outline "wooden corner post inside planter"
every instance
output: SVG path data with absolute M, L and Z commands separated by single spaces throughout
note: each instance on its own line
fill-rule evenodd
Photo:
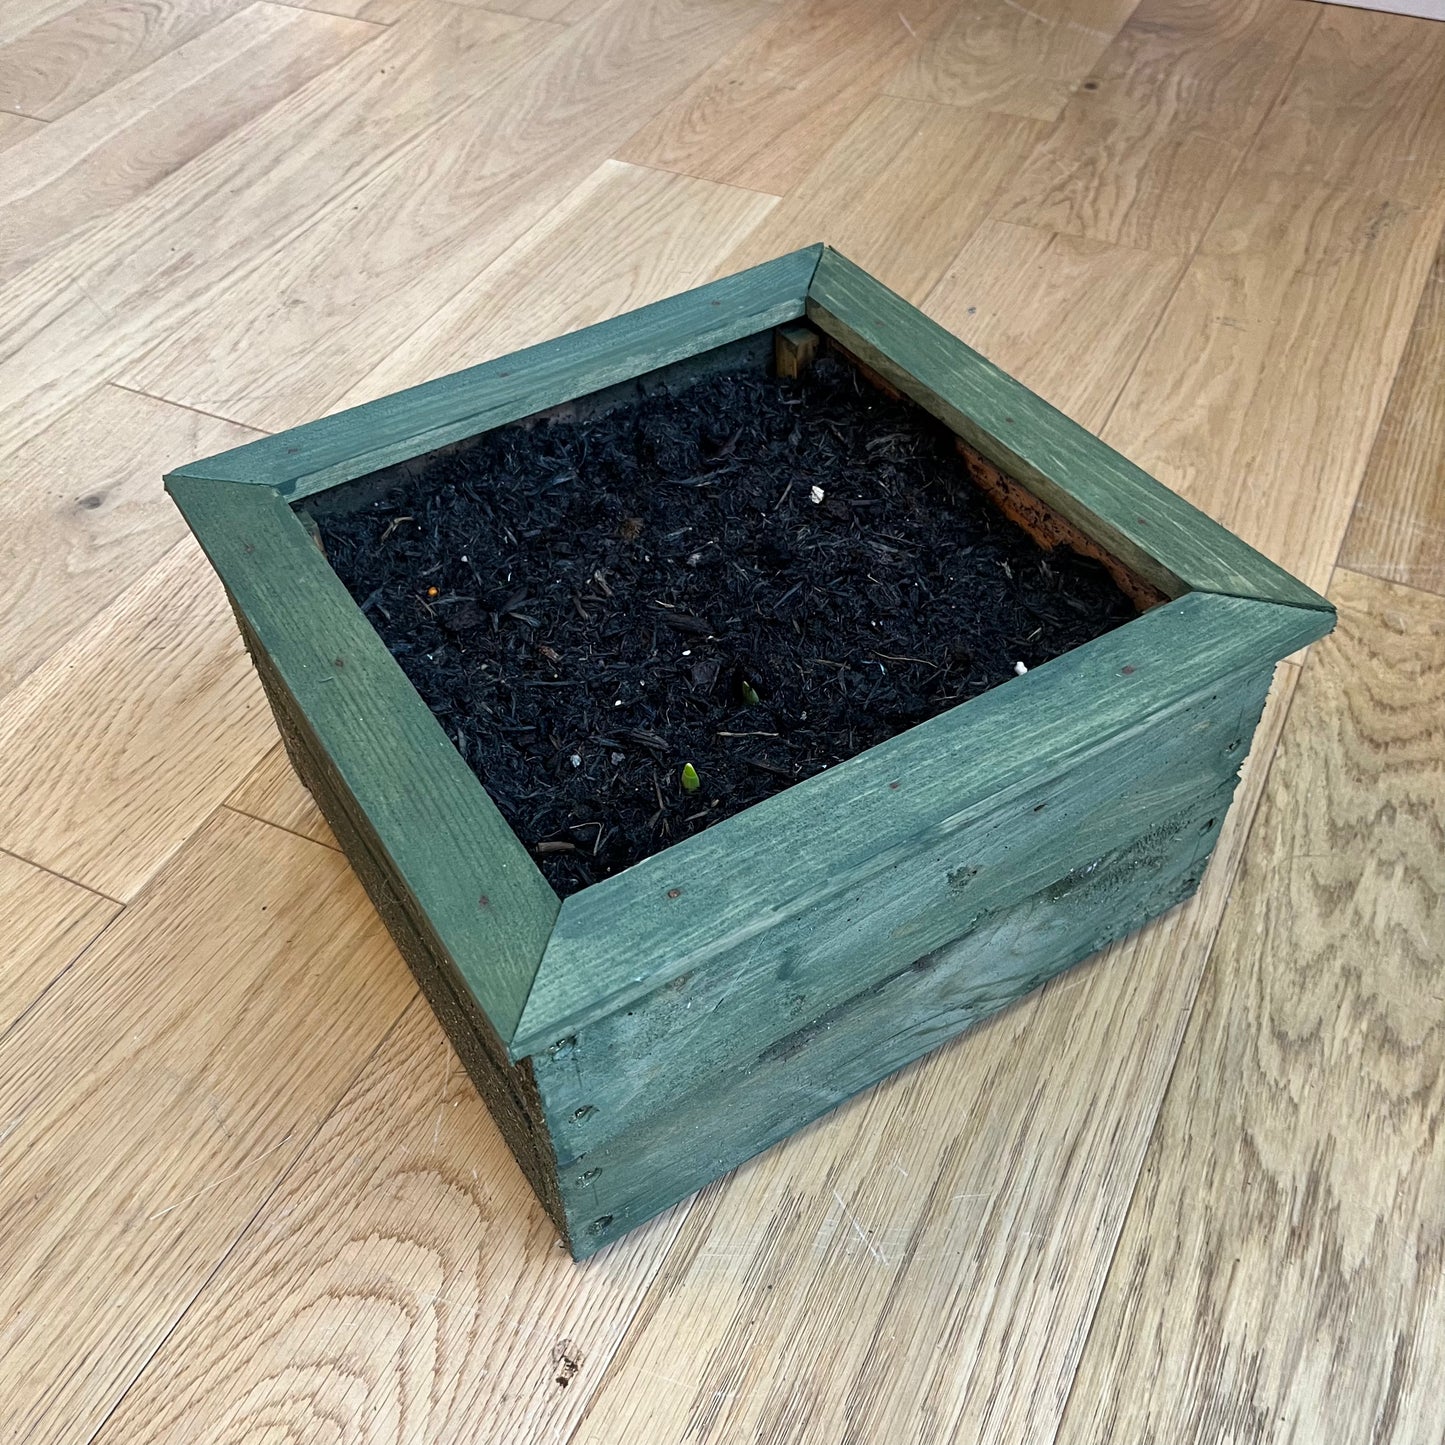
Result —
M 166 484 L 225 584 L 291 756 L 424 990 L 519 1162 L 576 1257 L 587 1255 L 832 1107 L 1188 896 L 1197 886 L 1224 818 L 1277 661 L 1331 628 L 1329 604 L 1007 376 L 834 251 L 816 246 L 591 328 L 173 471 Z M 560 900 L 316 545 L 304 512 L 351 488 L 384 488 L 419 462 L 489 431 L 576 404 L 594 410 L 734 364 L 806 369 L 820 343 L 875 383 L 910 399 L 956 434 L 965 474 L 1043 541 L 1101 558 L 1141 609 L 1132 621 Z

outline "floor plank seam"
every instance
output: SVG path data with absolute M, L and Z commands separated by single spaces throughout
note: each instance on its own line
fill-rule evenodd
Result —
M 341 853 L 341 848 L 334 842 L 328 843 L 268 818 L 263 817 L 228 801 L 221 804 L 221 807 L 242 817 L 336 853 Z
M 251 423 L 238 421 L 234 418 L 201 409 L 189 404 L 155 392 L 144 391 L 109 377 L 103 384 L 132 395 L 159 402 L 222 423 L 254 432 L 259 436 L 268 436 L 273 434 Z
M 115 913 L 85 946 L 77 954 L 44 984 L 36 995 L 9 1024 L 0 1029 L 0 1055 L 2 1055 L 9 1041 L 18 1031 L 26 1020 L 42 1003 L 56 986 L 72 971 L 127 913 L 127 905 L 117 904 Z
M 301 4 L 294 0 L 266 0 L 266 3 L 274 4 L 281 7 L 318 15 L 324 15 L 362 25 L 372 26 L 378 31 L 388 30 L 396 22 L 369 19 L 363 16 L 352 15 L 323 8 L 313 4 Z
M 1101 437 L 1109 426 L 1119 402 L 1133 379 L 1141 362 L 1169 313 L 1179 289 L 1198 255 L 1207 236 L 1247 162 L 1252 155 L 1265 126 L 1281 104 L 1306 48 L 1319 25 L 1319 14 L 1304 31 L 1299 47 L 1282 74 L 1274 98 L 1264 110 L 1252 136 L 1240 151 L 1226 183 L 1220 187 L 1219 198 L 1206 223 L 1201 226 L 1195 243 L 1184 256 L 1173 286 L 1155 318 L 1100 423 L 1098 433 Z M 1324 6 L 1316 6 L 1316 11 L 1323 11 Z
M 106 901 L 122 908 L 129 906 L 124 901 L 113 897 L 90 885 L 68 876 L 51 867 L 24 856 L 13 849 L 0 846 L 0 853 L 14 859 Z M 19 678 L 17 685 L 25 680 Z

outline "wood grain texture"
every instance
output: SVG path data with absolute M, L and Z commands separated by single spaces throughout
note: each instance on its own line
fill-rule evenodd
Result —
M 0 204 L 6 211 L 6 226 L 0 236 L 0 277 L 13 276 L 80 227 L 92 226 L 170 175 L 226 135 L 323 72 L 377 33 L 375 27 L 279 5 L 261 3 L 248 5 L 56 121 L 11 158 L 0 180 Z
M 1445 594 L 1445 367 L 1445 250 L 1436 255 L 1371 454 L 1340 555 L 1341 564 L 1359 572 Z
M 952 8 L 946 24 L 927 37 L 901 72 L 885 84 L 891 95 L 954 106 L 973 107 L 1041 121 L 1057 121 L 1066 103 L 1137 6 L 1140 0 L 1033 0 L 1027 7 L 1010 0 L 968 0 Z
M 273 484 L 291 498 L 301 498 L 406 459 L 633 378 L 650 369 L 697 355 L 799 317 L 820 252 L 813 247 L 509 355 L 292 429 L 285 434 L 179 467 L 172 476 Z
M 180 542 L 152 569 L 0 701 L 0 754 L 25 759 L 25 767 L 0 770 L 0 846 L 120 901 L 130 901 L 261 759 L 275 739 L 259 686 L 241 645 L 219 584 L 198 549 L 189 540 Z
M 1092 432 L 1101 429 L 1178 282 L 1184 263 L 1176 257 L 990 220 L 978 227 L 921 305 L 925 313 L 1001 368 Z
M 7 1382 L 0 1413 L 7 1436 L 35 1439 L 90 1438 L 177 1321 L 414 994 L 410 980 L 341 858 L 334 852 L 223 809 L 141 903 L 114 924 L 0 1044 L 0 1114 L 8 1122 L 0 1152 L 6 1186 L 6 1227 L 0 1239 L 0 1300 Z
M 6 962 L 0 973 L 0 1041 L 23 1013 L 121 911 L 118 904 L 5 853 L 0 853 L 0 955 Z
M 767 929 L 817 909 L 854 913 L 849 894 L 872 878 L 886 907 L 892 870 L 913 866 L 919 849 L 1004 808 L 1011 810 L 1053 773 L 1204 688 L 1267 665 L 1330 626 L 1328 612 L 1192 593 L 800 784 L 564 900 L 511 1048 L 514 1059 L 532 1054 L 693 970 L 744 950 Z M 870 983 L 866 948 L 837 982 Z
M 342 406 L 352 406 L 584 327 L 702 284 L 722 269 L 717 263 L 777 204 L 775 197 L 608 160 L 395 350 L 342 398 Z
M 987 212 L 998 191 L 1039 138 L 1044 127 L 1018 118 L 968 112 L 880 95 L 868 104 L 833 146 L 762 224 L 746 238 L 721 269 L 725 272 L 760 262 L 784 251 L 819 240 L 829 242 L 900 294 L 917 300 L 927 292 Z
M 0 695 L 4 694 L 164 556 L 185 534 L 184 524 L 157 481 L 169 460 L 219 445 L 239 445 L 255 436 L 246 429 L 105 385 L 82 397 L 67 413 L 16 451 L 7 462 L 0 498 Z
M 268 822 L 316 842 L 334 847 L 338 846 L 333 834 L 312 797 L 295 773 L 282 744 L 278 743 L 226 800 L 228 806 L 245 815 Z
M 965 935 L 907 964 L 879 974 L 855 995 L 811 1018 L 800 1006 L 791 1031 L 764 1047 L 727 1050 L 654 1111 L 618 1110 L 612 1090 L 587 1092 L 600 1113 L 623 1113 L 628 1122 L 608 1140 L 568 1139 L 582 1132 L 554 1103 L 541 1068 L 537 1077 L 558 1147 L 558 1163 L 574 1254 L 616 1237 L 924 1053 L 931 1051 L 1194 893 L 1234 789 L 1234 773 L 1226 773 L 1169 814 L 1157 815 L 1140 837 L 1099 848 L 1044 886 L 977 914 Z M 1257 719 L 1264 681 L 1249 701 L 1235 704 L 1234 726 L 1247 733 Z M 695 1007 L 730 998 L 725 984 L 718 990 L 696 989 Z M 694 1046 L 704 1054 L 712 1042 L 694 1022 Z M 668 1012 L 676 1026 L 689 1027 L 684 1005 Z M 581 1029 L 574 1050 L 585 1053 L 593 1032 Z M 721 1010 L 711 1029 L 726 1029 L 729 1016 Z M 815 978 L 803 976 L 795 987 L 816 990 Z M 786 998 L 775 1007 L 786 1017 Z
M 1165 595 L 1178 596 L 1187 588 L 1313 607 L 1326 606 L 1315 593 L 1155 481 L 1138 466 L 1110 448 L 911 307 L 835 251 L 825 251 L 809 289 L 808 317 L 890 384 L 932 413 L 981 455 Z
M 478 55 L 502 54 L 532 23 L 429 0 L 416 0 L 404 25 L 391 26 L 317 79 L 226 136 L 107 221 L 86 229 L 29 268 L 0 320 L 0 457 L 100 380 L 113 379 L 125 363 L 203 309 L 213 339 L 233 316 L 216 298 L 226 283 L 262 266 L 368 179 L 398 163 L 411 141 L 433 134 L 466 102 L 479 76 Z
M 962 1438 L 986 1442 L 1051 1441 L 1154 1118 L 1138 1101 L 1161 1097 L 1248 827 L 1297 672 L 1284 666 L 1205 884 L 1195 900 L 751 1163 L 698 1199 L 575 1440 L 579 1445 L 610 1445 L 625 1439 L 814 1441 L 851 1438 L 929 1445 Z
M 1438 966 L 1445 951 L 1445 729 L 1445 602 L 1341 571 L 1331 592 L 1341 609 L 1340 630 L 1310 655 L 1245 864 L 1198 1000 L 1061 1431 L 1060 1441 L 1311 1441 L 1318 1440 L 1431 1441 L 1439 1435 L 1439 1385 L 1445 1374 L 1445 1159 L 1438 1137 L 1445 1110 L 1445 1009 Z
M 101 1433 L 97 1445 L 143 1440 L 181 1445 L 202 1438 L 310 1438 L 322 1419 L 338 1440 L 423 1440 L 445 1445 L 484 1440 L 566 1441 L 676 1234 L 680 1210 L 579 1268 L 566 1256 L 432 1015 L 418 1003 L 388 1039 L 143 1377 Z
M 403 154 L 277 252 L 275 269 L 255 270 L 226 288 L 221 303 L 232 320 L 223 337 L 206 314 L 179 328 L 121 375 L 127 384 L 268 430 L 280 430 L 322 414 L 424 319 L 440 308 L 610 155 L 646 114 L 687 84 L 715 51 L 746 30 L 765 0 L 698 6 L 690 0 L 650 0 L 645 6 L 616 0 L 590 20 L 565 28 L 477 11 L 463 12 L 509 32 L 488 44 L 472 61 L 468 100 L 444 124 L 451 143 L 440 149 L 427 137 L 431 163 L 418 172 Z
M 0 47 L 0 107 L 43 120 L 54 120 L 123 81 L 246 6 L 250 0 L 114 0 L 86 0 Z
M 10 0 L 0 12 L 0 43 L 5 43 L 47 23 L 73 6 L 78 0 Z
M 1103 437 L 1184 497 L 1205 505 L 1211 515 L 1312 586 L 1323 587 L 1329 575 L 1389 392 L 1389 375 L 1403 349 L 1445 213 L 1445 192 L 1430 213 L 1363 189 L 1346 189 L 1280 175 L 1243 176 L 1226 200 L 1103 431 Z M 1281 365 L 1281 358 L 1307 349 L 1317 360 L 1308 369 Z M 1309 521 L 1302 525 L 1296 479 L 1308 478 Z
M 618 151 L 619 158 L 781 195 L 801 181 L 865 107 L 872 95 L 915 51 L 946 8 L 935 0 L 911 0 L 881 7 L 870 0 L 806 0 L 803 4 L 784 7 L 719 59 L 669 105 L 665 106 Z
M 1030 158 L 998 209 L 997 218 L 1157 252 L 1187 254 L 1199 242 L 1260 125 L 1280 93 L 1289 70 L 1315 23 L 1317 11 L 1308 5 L 1281 5 L 1269 0 L 1143 0 L 1065 109 L 1058 127 Z
M 1269 169 L 1334 185 L 1361 185 L 1406 204 L 1427 206 L 1438 199 L 1438 179 L 1445 167 L 1445 87 L 1440 83 L 1445 64 L 1445 26 L 1350 8 L 1323 11 L 1249 160 L 1250 171 Z
M 725 939 L 674 979 L 574 1032 L 566 1048 L 541 1054 L 533 1063 L 553 1136 L 581 1155 L 630 1132 L 641 1119 L 667 1115 L 723 1078 L 766 1065 L 786 1065 L 817 1098 L 846 1098 L 834 1066 L 814 1068 L 806 1054 L 840 1041 L 850 1063 L 868 1064 L 871 997 L 880 1016 L 895 995 L 900 1001 L 872 1045 L 881 1052 L 923 1022 L 934 1044 L 947 1036 L 928 1014 L 909 1016 L 906 983 L 920 990 L 919 1007 L 933 1008 L 939 970 L 929 956 L 966 952 L 987 997 L 995 1000 L 1000 979 L 1042 976 L 1066 965 L 1068 920 L 1040 931 L 1030 967 L 999 972 L 997 933 L 1010 937 L 1013 910 L 1041 914 L 1077 891 L 1060 880 L 1090 880 L 1098 861 L 1131 848 L 1167 821 L 1231 784 L 1260 712 L 1272 665 L 1262 662 L 1163 709 L 1138 701 L 1134 726 L 1079 748 L 1061 770 L 1045 740 L 1032 750 L 1036 768 L 1024 786 L 972 807 L 967 778 L 954 787 L 950 757 L 940 756 L 938 791 L 958 796 L 959 811 L 898 848 L 880 847 L 875 871 L 752 928 L 740 942 Z M 975 979 L 965 973 L 941 991 L 950 1004 L 964 1004 Z M 1166 857 L 1170 865 L 1200 841 L 1207 852 L 1216 834 L 1205 827 Z M 1125 886 L 1097 904 L 1135 913 Z M 825 852 L 831 840 L 795 836 L 791 849 Z M 646 929 L 633 942 L 640 967 L 648 946 Z M 1083 941 L 1098 936 L 1096 919 L 1079 925 Z M 859 813 L 878 809 L 866 794 L 854 804 Z M 747 855 L 740 843 L 733 848 L 739 872 Z M 988 932 L 993 942 L 974 943 L 971 936 Z M 906 972 L 933 976 L 901 981 Z

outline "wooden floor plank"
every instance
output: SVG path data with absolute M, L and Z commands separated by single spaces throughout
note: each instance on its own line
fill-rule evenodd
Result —
M 0 697 L 10 689 L 157 562 L 186 535 L 185 523 L 160 486 L 163 471 L 176 462 L 255 439 L 256 432 L 106 385 L 83 396 L 67 413 L 23 446 L 8 460 L 0 505 Z
M 535 23 L 431 0 L 415 0 L 404 18 L 335 66 L 216 143 L 134 201 L 32 265 L 8 289 L 0 320 L 0 455 L 32 434 L 98 381 L 114 378 L 120 366 L 201 310 L 210 335 L 220 337 L 238 320 L 219 300 L 220 291 L 272 258 L 390 165 L 420 136 L 444 134 L 441 128 L 469 99 L 492 63 L 506 64 L 510 46 L 532 35 Z M 259 361 L 247 353 L 248 375 Z
M 318 1419 L 330 1421 L 336 1439 L 461 1442 L 565 1440 L 597 1386 L 644 1290 L 661 1263 L 684 1211 L 675 1210 L 578 1267 L 566 1255 L 432 1016 L 419 1002 L 390 1037 L 102 1434 L 96 1444 L 311 1437 Z
M 0 237 L 0 276 L 12 276 L 79 227 L 92 225 L 171 174 L 220 139 L 330 67 L 378 32 L 376 27 L 280 5 L 252 3 L 66 115 L 13 154 L 0 177 L 0 202 L 7 219 Z
M 1044 127 L 1037 122 L 881 96 L 870 102 L 810 173 L 730 257 L 724 270 L 735 270 L 820 240 L 828 242 L 906 298 L 923 297 L 987 213 L 998 192 L 1042 135 Z
M 296 774 L 280 741 L 227 798 L 227 804 L 237 811 L 257 819 L 263 820 L 327 846 L 337 847 L 334 836 L 311 796 Z
M 122 0 L 85 0 L 81 3 L 0 47 L 0 107 L 43 120 L 54 120 L 128 78 L 246 6 L 251 0 Z
M 998 221 L 984 221 L 922 304 L 928 315 L 1092 431 L 1101 428 L 1183 272 L 1183 259 Z
M 215 808 L 254 768 L 275 741 L 274 725 L 217 578 L 195 544 L 187 539 L 0 701 L 0 755 L 25 762 L 0 771 L 0 846 L 110 897 L 130 902 Z
M 1341 564 L 1359 572 L 1445 594 L 1445 366 L 1445 250 L 1436 256 L 1371 455 L 1341 552 Z
M 1337 186 L 1362 184 L 1407 204 L 1431 205 L 1438 196 L 1445 155 L 1445 25 L 1356 9 L 1324 9 L 1249 162 L 1254 169 L 1271 169 Z
M 871 0 L 808 0 L 786 7 L 719 59 L 671 104 L 663 108 L 617 153 L 621 159 L 781 195 L 799 183 L 861 112 L 877 89 L 905 64 L 943 12 L 938 0 L 907 0 L 902 4 L 877 5 Z
M 1035 0 L 1025 7 L 1014 0 L 966 0 L 952 9 L 946 24 L 926 38 L 907 66 L 884 87 L 890 95 L 951 105 L 975 107 L 1041 121 L 1057 121 L 1070 96 L 1086 78 L 1140 0 Z
M 1065 108 L 1059 126 L 1027 162 L 996 214 L 1001 219 L 1150 251 L 1188 254 L 1200 241 L 1254 135 L 1277 97 L 1319 11 L 1316 6 L 1261 0 L 1144 0 Z
M 717 48 L 748 29 L 765 0 L 733 0 L 730 5 L 700 7 L 687 0 L 616 1 L 569 29 L 511 20 L 523 32 L 489 50 L 468 102 L 425 140 L 427 156 L 401 154 L 369 184 L 318 218 L 267 265 L 226 288 L 216 303 L 230 321 L 221 335 L 208 311 L 173 329 L 152 351 L 119 373 L 127 385 L 268 430 L 282 429 L 333 409 L 347 389 L 429 316 L 439 310 L 600 164 L 652 109 L 687 84 Z
M 1155 1116 L 1139 1101 L 1162 1097 L 1188 1008 L 1219 919 L 1297 669 L 1285 665 L 1206 883 L 1195 900 L 746 1165 L 697 1199 L 625 1345 L 574 1439 L 577 1445 L 649 1440 L 805 1442 L 815 1440 L 1045 1442 L 1053 1434 Z
M 1220 934 L 1060 1434 L 1061 1445 L 1111 1441 L 1426 1441 L 1438 1438 L 1445 1365 L 1445 1153 L 1438 1142 L 1445 1119 L 1445 998 L 1439 985 L 1445 921 L 1445 600 L 1339 571 L 1331 596 L 1341 608 L 1340 630 L 1312 650 L 1227 920 Z
M 1445 205 L 1420 210 L 1386 196 L 1280 175 L 1248 176 L 1236 184 L 1184 278 L 1102 434 L 1103 438 L 1318 590 L 1327 584 L 1441 228 Z M 1309 366 L 1288 365 L 1287 358 L 1308 354 Z M 1307 479 L 1308 508 L 1301 511 L 1301 480 Z
M 223 809 L 138 906 L 119 919 L 0 1044 L 0 1175 L 6 1180 L 6 1227 L 0 1235 L 0 1338 L 6 1374 L 0 1418 L 7 1439 L 88 1440 L 171 1329 L 414 995 L 411 979 L 342 858 L 332 851 Z
M 0 1041 L 19 1017 L 120 911 L 120 905 L 5 853 L 0 853 L 0 957 L 5 961 L 0 973 Z
M 777 202 L 773 196 L 608 160 L 345 395 L 340 405 L 353 405 L 591 324 L 708 281 L 737 241 L 759 223 Z
M 48 23 L 74 6 L 80 0 L 7 0 L 7 4 L 0 11 L 0 44 L 6 43 Z

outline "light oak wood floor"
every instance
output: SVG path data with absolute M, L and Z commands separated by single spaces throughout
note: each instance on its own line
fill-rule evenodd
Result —
M 9 1442 L 850 1442 L 1438 1444 L 1445 1436 L 1445 162 L 1445 24 L 1291 0 L 647 0 L 5 0 L 0 7 L 0 1439 Z M 516 348 L 819 238 L 831 241 L 1013 373 L 1338 602 L 1338 632 L 1284 667 L 1220 849 L 1197 900 L 763 1156 L 580 1268 L 567 1261 L 316 811 L 290 773 L 220 594 L 159 485 L 168 466 Z

